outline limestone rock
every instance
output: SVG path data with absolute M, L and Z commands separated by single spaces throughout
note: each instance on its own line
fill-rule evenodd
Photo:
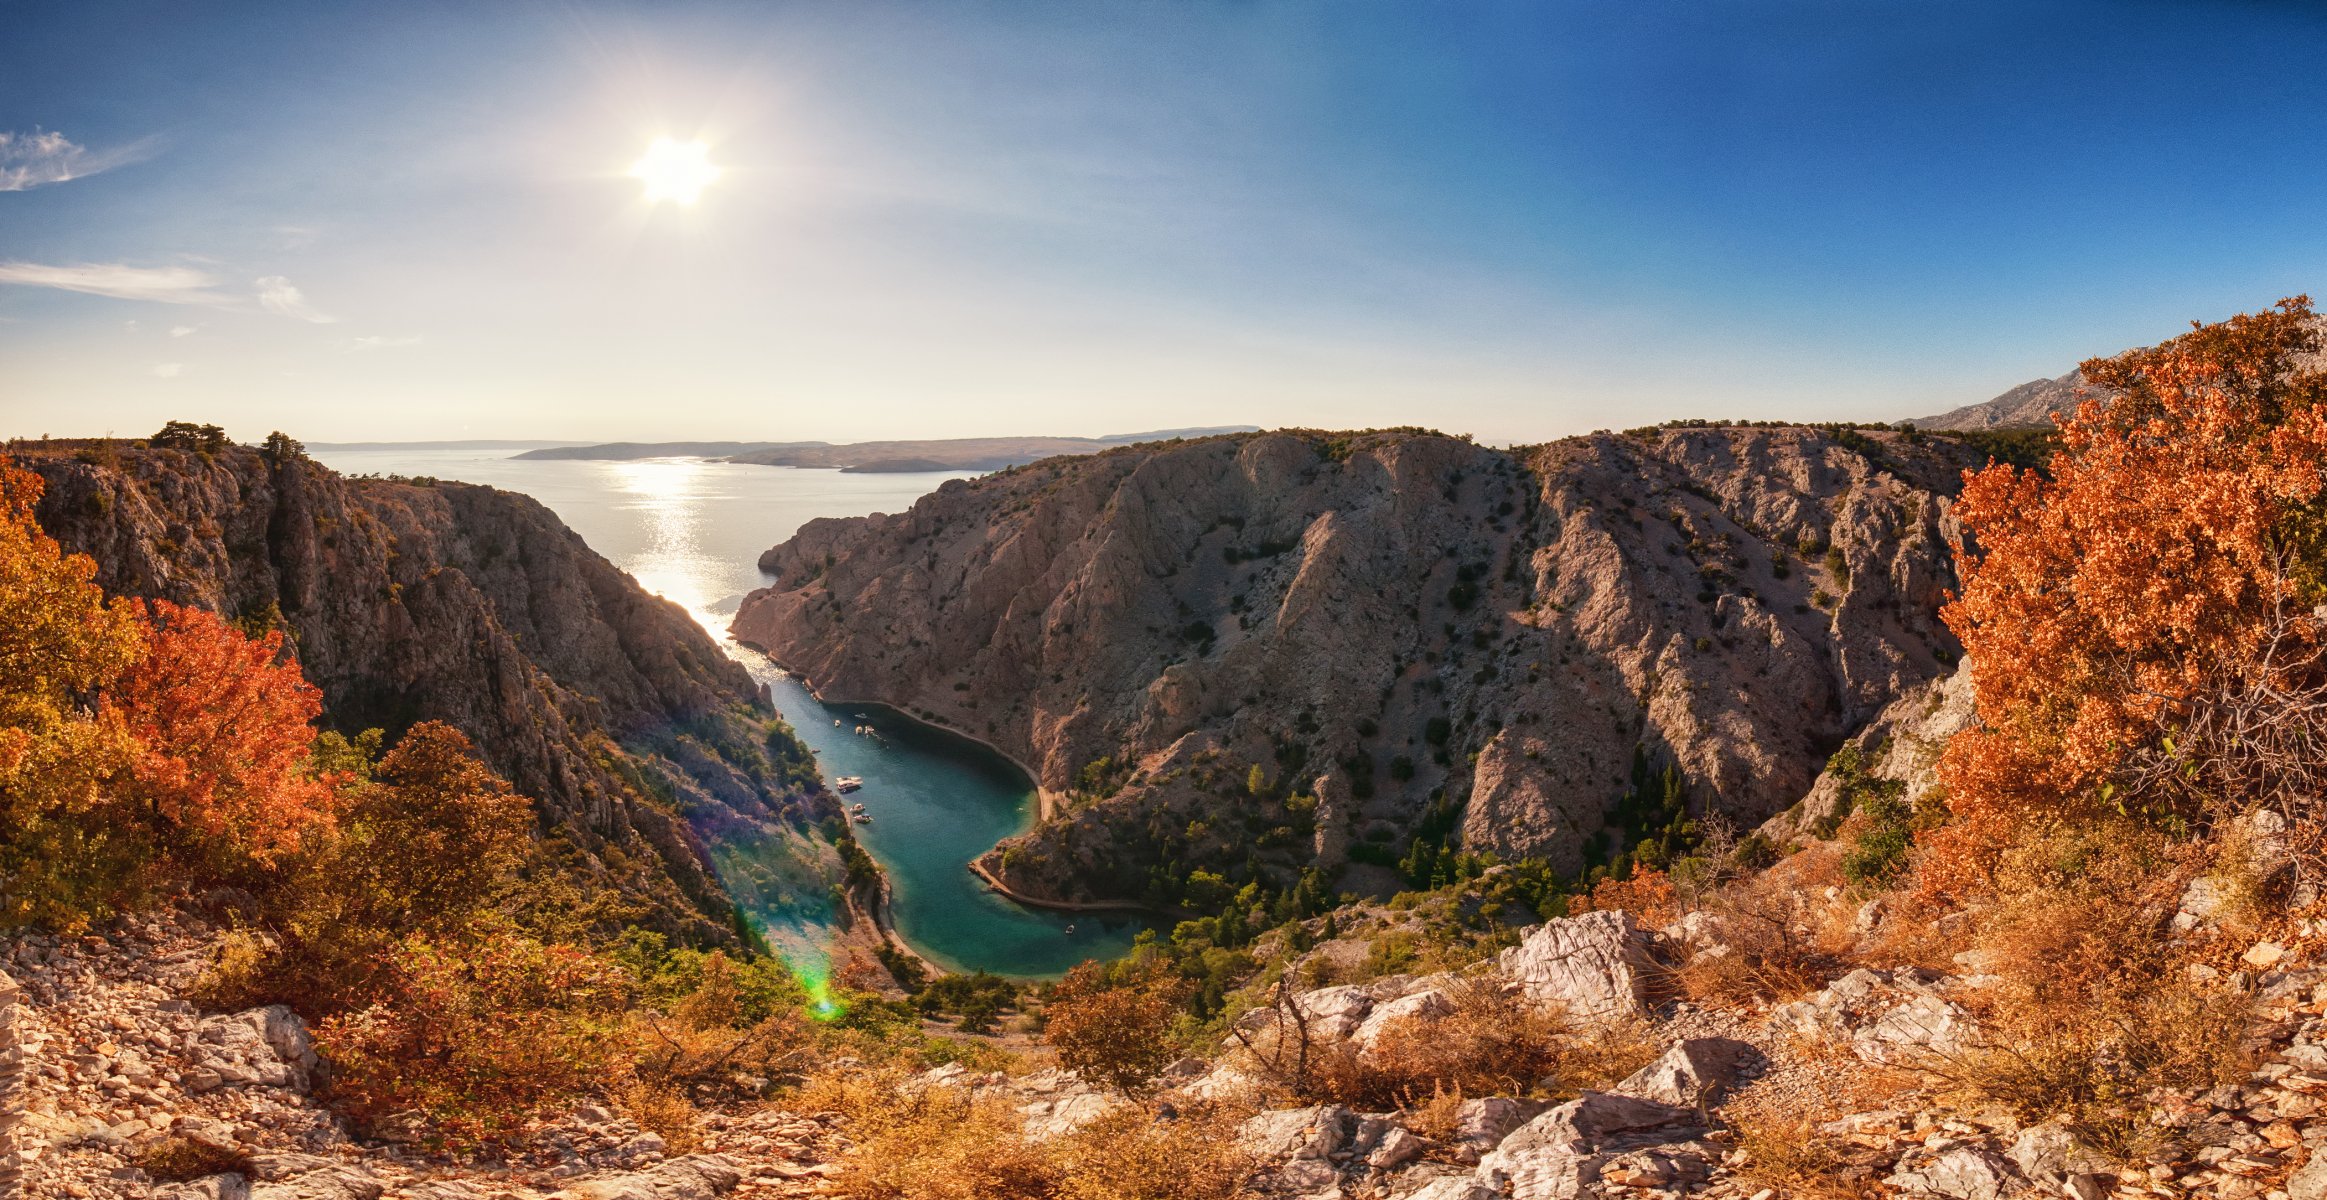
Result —
M 730 1159 L 718 1154 L 696 1154 L 663 1163 L 646 1172 L 586 1182 L 568 1190 L 581 1200 L 703 1200 L 732 1191 L 741 1182 L 742 1173 Z
M 1951 1200 L 2008 1200 L 2019 1191 L 2021 1180 L 2012 1162 L 1988 1149 L 1962 1144 L 1930 1155 L 1910 1155 L 1885 1182 L 1911 1195 L 1945 1197 Z
M 1749 1043 L 1723 1038 L 1690 1038 L 1676 1043 L 1657 1059 L 1625 1079 L 1613 1089 L 1617 1093 L 1684 1107 L 1696 1107 L 1708 1104 L 1733 1087 L 1742 1070 L 1762 1056 Z
M 1499 974 L 1518 985 L 1532 1000 L 1562 1005 L 1569 1014 L 1586 1019 L 1606 1019 L 1641 1014 L 1645 1009 L 1649 972 L 1653 966 L 1647 934 L 1635 925 L 1629 912 L 1604 910 L 1546 922 L 1531 932 L 1520 945 L 1503 951 L 1498 964 Z
M 1977 1044 L 1980 1036 L 1975 1021 L 1963 1007 L 1946 997 L 1950 978 L 1916 968 L 1904 967 L 1889 972 L 1859 967 L 1811 997 L 1779 1007 L 1769 1018 L 1771 1029 L 1808 1040 L 1847 1044 L 1862 1060 L 1909 1065 L 1931 1057 L 1957 1054 Z
M 1320 1105 L 1306 1108 L 1263 1112 L 1246 1120 L 1239 1128 L 1239 1136 L 1247 1150 L 1264 1161 L 1279 1162 L 1297 1159 L 1324 1159 L 1341 1149 L 1353 1131 L 1353 1116 L 1348 1109 L 1335 1105 Z
M 1573 1200 L 1597 1184 L 1608 1154 L 1690 1139 L 1702 1131 L 1696 1111 L 1629 1096 L 1590 1092 L 1540 1115 L 1504 1139 L 1478 1166 L 1478 1179 L 1492 1187 L 1506 1188 L 1513 1200 Z
M 1184 865 L 1322 865 L 1369 832 L 1411 833 L 1439 795 L 1464 802 L 1462 848 L 1578 866 L 1580 848 L 1628 788 L 1636 747 L 1664 747 L 1688 791 L 1748 825 L 1780 811 L 1810 787 L 1828 750 L 1907 690 L 1948 673 L 1951 640 L 1935 613 L 1952 580 L 1950 498 L 1981 454 L 1951 441 L 1871 431 L 1840 438 L 1809 429 L 1709 428 L 1581 437 L 1507 452 L 1424 432 L 1269 432 L 1136 445 L 947 483 L 902 513 L 810 522 L 760 560 L 776 583 L 745 598 L 732 632 L 829 692 L 927 713 L 1032 765 L 1045 796 L 1039 824 L 981 862 L 1021 893 L 1059 899 L 1138 898 L 1159 823 L 1200 833 L 1173 853 Z M 1218 772 L 1274 761 L 1292 714 L 1300 714 L 1317 835 L 1303 838 L 1278 797 L 1223 799 Z M 1085 765 L 1104 758 L 1130 769 L 1108 797 L 1060 803 Z M 1258 848 L 1240 832 L 1246 818 L 1297 832 Z

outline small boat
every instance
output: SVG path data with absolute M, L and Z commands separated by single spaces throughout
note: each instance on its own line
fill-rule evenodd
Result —
M 858 824 L 868 824 L 872 823 L 873 819 L 870 815 L 860 813 L 854 815 L 853 820 Z
M 835 718 L 832 723 L 836 727 L 840 727 L 844 724 L 841 718 Z
M 1064 933 L 1071 936 L 1075 931 L 1076 928 L 1074 924 L 1069 924 L 1064 927 Z
M 860 802 L 850 806 L 851 813 L 862 813 L 866 811 L 866 805 Z
M 863 785 L 863 778 L 855 776 L 840 776 L 835 781 L 835 786 L 839 792 L 845 794 L 859 790 Z

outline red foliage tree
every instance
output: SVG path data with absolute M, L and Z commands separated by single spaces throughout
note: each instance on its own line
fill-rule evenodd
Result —
M 280 631 L 251 639 L 207 611 L 157 601 L 147 610 L 144 653 L 111 688 L 106 700 L 139 744 L 127 789 L 189 849 L 270 863 L 297 847 L 309 833 L 330 823 L 336 806 L 334 781 L 315 776 L 309 762 L 322 700 L 286 652 Z
M 1973 887 L 2021 821 L 2110 810 L 2176 821 L 2200 820 L 2268 803 L 2298 804 L 2318 780 L 2287 772 L 2327 758 L 2327 622 L 2310 611 L 2321 599 L 2327 537 L 2327 374 L 2318 369 L 2321 335 L 2307 297 L 2082 367 L 2096 391 L 2061 425 L 2063 445 L 2044 476 L 1999 465 L 1970 477 L 1956 511 L 1967 535 L 1958 549 L 1964 590 L 1943 614 L 1970 654 L 1979 725 L 1953 739 L 1938 766 L 1954 820 L 1925 837 L 1925 889 L 1945 894 Z

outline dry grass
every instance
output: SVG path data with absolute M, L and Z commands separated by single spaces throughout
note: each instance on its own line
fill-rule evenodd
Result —
M 622 1091 L 619 1107 L 638 1125 L 660 1136 L 665 1140 L 668 1152 L 674 1155 L 688 1153 L 697 1148 L 701 1141 L 693 1126 L 699 1111 L 685 1093 L 673 1087 L 635 1082 Z
M 1718 922 L 1722 952 L 1695 956 L 1674 971 L 1673 989 L 1695 1002 L 1713 1007 L 1788 1001 L 1815 990 L 1845 969 L 1856 936 L 1850 925 L 1856 909 L 1846 895 L 1827 900 L 1826 890 L 1840 887 L 1839 852 L 1830 845 L 1803 851 L 1770 870 L 1739 879 L 1705 897 L 1700 908 Z
M 1362 1109 L 1415 1108 L 1442 1096 L 1567 1096 L 1585 1088 L 1606 1088 L 1654 1058 L 1662 1048 L 1642 1022 L 1584 1025 L 1571 1021 L 1557 1008 L 1540 1005 L 1488 979 L 1458 981 L 1446 988 L 1451 1010 L 1435 1015 L 1406 1017 L 1384 1026 L 1367 1048 L 1350 1041 L 1298 1044 L 1299 1019 L 1290 1017 L 1249 1040 L 1248 1048 L 1258 1068 L 1295 1097 L 1345 1104 Z
M 1874 1200 L 1888 1193 L 1877 1181 L 1883 1173 L 1884 1155 L 1820 1131 L 1818 1119 L 1803 1115 L 1740 1113 L 1730 1119 L 1743 1160 L 1735 1169 L 1740 1180 L 1772 1189 L 1789 1200 Z
M 791 1098 L 792 1107 L 840 1111 L 854 1145 L 831 1184 L 832 1194 L 854 1200 L 1234 1200 L 1256 1165 L 1241 1150 L 1233 1130 L 1238 1113 L 1223 1109 L 1194 1109 L 1172 1120 L 1160 1120 L 1142 1106 L 1126 1105 L 1066 1136 L 1046 1141 L 1030 1138 L 1012 1102 L 1000 1097 L 977 1098 L 961 1088 L 914 1086 L 901 1071 L 829 1073 L 812 1078 Z
M 130 1156 L 130 1166 L 145 1172 L 157 1182 L 182 1182 L 224 1173 L 249 1174 L 252 1168 L 248 1156 L 238 1151 L 219 1147 L 181 1136 L 170 1136 L 140 1147 Z

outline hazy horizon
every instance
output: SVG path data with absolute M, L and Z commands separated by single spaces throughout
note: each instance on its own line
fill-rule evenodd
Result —
M 1676 8 L 1479 3 L 1439 7 L 1308 2 L 1135 7 L 1046 3 L 348 5 L 96 3 L 17 12 L 0 53 L 0 414 L 10 435 L 144 435 L 170 418 L 219 423 L 246 441 L 278 428 L 312 442 L 451 440 L 827 440 L 1102 434 L 1179 426 L 1432 427 L 1508 444 L 1683 417 L 1882 421 L 1945 411 L 2327 280 L 2325 112 L 2306 89 L 2327 49 L 2327 13 L 2251 3 L 1963 4 L 1926 12 L 1809 2 Z

